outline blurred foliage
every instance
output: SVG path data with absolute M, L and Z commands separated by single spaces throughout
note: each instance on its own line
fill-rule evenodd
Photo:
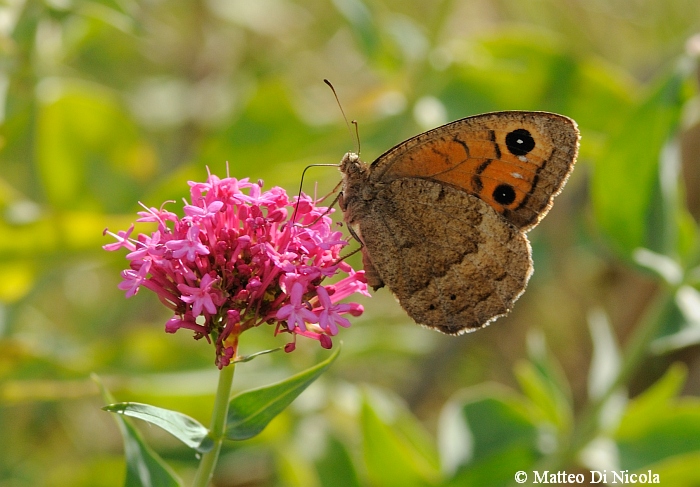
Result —
M 366 313 L 342 334 L 343 352 L 332 368 L 254 439 L 226 444 L 215 479 L 216 486 L 508 485 L 516 471 L 654 470 L 666 485 L 699 485 L 700 431 L 700 318 L 698 218 L 700 214 L 700 104 L 697 91 L 700 9 L 697 0 L 584 1 L 440 0 L 426 3 L 391 0 L 230 0 L 138 2 L 127 0 L 5 0 L 0 6 L 0 470 L 2 486 L 115 486 L 125 482 L 122 442 L 89 375 L 95 371 L 120 401 L 133 400 L 178 410 L 207 424 L 217 378 L 209 347 L 182 332 L 168 337 L 162 332 L 169 315 L 145 292 L 126 302 L 116 287 L 125 260 L 101 250 L 103 228 L 126 229 L 140 207 L 186 196 L 187 180 L 203 180 L 207 172 L 259 179 L 295 192 L 303 168 L 310 163 L 335 163 L 355 145 L 322 78 L 333 81 L 348 117 L 359 121 L 363 158 L 370 159 L 402 140 L 444 122 L 485 111 L 519 109 L 556 111 L 576 119 L 582 132 L 581 156 L 572 177 L 547 219 L 531 233 L 536 273 L 512 314 L 477 334 L 455 339 L 413 326 L 385 289 L 365 301 Z M 234 386 L 237 391 L 272 384 L 328 357 L 316 347 L 301 347 L 292 354 L 269 354 L 239 366 Z M 146 439 L 186 482 L 197 464 L 194 454 L 165 433 L 137 425 Z M 304 190 L 321 195 L 330 192 L 340 178 L 336 171 L 319 168 L 309 171 Z M 268 329 L 247 332 L 241 346 L 246 354 L 283 345 Z

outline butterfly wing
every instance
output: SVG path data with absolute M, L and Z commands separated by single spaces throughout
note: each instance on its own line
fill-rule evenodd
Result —
M 481 328 L 494 319 L 508 312 L 515 301 L 522 293 L 532 271 L 529 243 L 524 235 L 495 212 L 484 202 L 473 195 L 439 183 L 413 178 L 399 178 L 380 188 L 358 224 L 364 243 L 365 268 L 369 277 L 375 274 L 390 288 L 406 311 L 417 323 L 454 335 Z
M 369 168 L 354 154 L 347 154 L 340 165 L 345 179 L 341 204 L 347 224 L 362 241 L 365 267 L 369 283 L 375 288 L 387 284 L 407 312 L 416 322 L 449 334 L 458 334 L 480 328 L 508 311 L 524 290 L 532 271 L 530 246 L 524 232 L 534 227 L 546 213 L 571 172 L 577 155 L 579 134 L 575 122 L 563 116 L 541 112 L 497 112 L 462 119 L 413 137 L 384 153 Z
M 564 116 L 543 112 L 529 112 L 513 111 L 479 115 L 459 120 L 429 131 L 407 140 L 383 154 L 371 165 L 370 182 L 386 182 L 403 177 L 412 177 L 437 181 L 476 195 L 518 228 L 528 230 L 535 226 L 548 211 L 554 198 L 560 191 L 573 168 L 578 150 L 579 132 L 574 121 Z

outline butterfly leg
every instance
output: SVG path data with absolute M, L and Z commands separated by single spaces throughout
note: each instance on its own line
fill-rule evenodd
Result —
M 365 271 L 365 275 L 367 282 L 373 289 L 375 291 L 385 286 L 385 284 L 379 275 L 371 261 L 368 252 L 366 251 L 366 247 L 363 246 L 361 250 L 362 250 L 362 254 L 363 266 Z

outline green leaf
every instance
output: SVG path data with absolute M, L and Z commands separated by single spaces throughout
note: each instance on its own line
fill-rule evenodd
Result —
M 542 334 L 529 333 L 528 338 L 528 353 L 530 361 L 517 364 L 515 370 L 516 378 L 526 396 L 531 400 L 535 410 L 535 414 L 538 419 L 552 424 L 561 432 L 567 432 L 572 425 L 573 415 L 571 394 L 568 384 L 559 364 L 552 359 L 546 349 Z
M 327 439 L 327 443 L 324 449 L 324 454 L 316 463 L 317 471 L 321 486 L 326 487 L 360 487 L 361 485 L 357 472 L 354 466 L 349 452 L 344 444 L 335 437 L 331 435 Z
M 312 383 L 321 376 L 338 356 L 340 349 L 338 348 L 329 358 L 315 366 L 278 383 L 244 392 L 233 397 L 230 402 L 225 437 L 231 440 L 242 440 L 250 438 L 258 434 L 299 395 Z
M 311 486 L 316 487 L 318 483 L 317 475 L 313 463 L 303 455 L 299 455 L 295 448 L 291 448 L 287 445 L 279 445 L 280 447 L 275 459 L 276 469 L 277 485 L 282 485 L 286 487 L 304 487 Z
M 596 162 L 591 188 L 595 217 L 602 230 L 618 250 L 628 256 L 636 247 L 648 247 L 647 237 L 651 205 L 654 193 L 659 184 L 659 161 L 662 149 L 677 128 L 684 99 L 683 88 L 688 73 L 684 65 L 667 74 L 644 100 L 633 110 L 620 131 L 609 139 L 607 146 Z
M 541 455 L 538 449 L 538 429 L 529 419 L 527 409 L 518 397 L 500 387 L 493 385 L 486 385 L 470 389 L 451 401 L 442 412 L 439 431 L 443 468 L 453 475 L 448 486 L 492 485 L 490 486 L 509 485 L 512 481 L 515 466 L 526 471 Z M 455 451 L 464 452 L 461 459 L 455 458 Z M 462 433 L 455 439 L 456 432 Z
M 465 419 L 474 442 L 473 450 L 474 452 L 473 461 L 479 461 L 513 448 L 527 447 L 535 451 L 537 432 L 536 428 L 527 416 L 526 412 L 522 406 L 518 405 L 512 400 L 494 394 L 466 402 L 462 407 L 462 414 Z
M 124 487 L 176 487 L 182 485 L 175 473 L 162 459 L 159 455 L 146 444 L 143 438 L 133 424 L 118 416 L 116 416 L 124 441 L 127 469 Z
M 623 418 L 614 438 L 618 445 L 621 469 L 642 470 L 660 462 L 700 450 L 700 401 L 696 398 L 675 398 L 683 384 L 686 374 L 685 367 L 675 364 L 664 377 L 632 402 Z
M 667 485 L 672 485 L 675 487 L 697 487 L 700 483 L 700 470 L 697 466 L 700 464 L 700 452 L 695 451 L 687 454 L 675 456 L 649 466 L 653 473 L 658 474 L 660 481 Z M 647 469 L 642 470 L 645 474 Z
M 127 468 L 124 485 L 126 487 L 177 487 L 182 485 L 180 481 L 170 467 L 148 446 L 139 432 L 128 419 L 120 415 L 114 415 L 124 440 L 126 463 Z M 114 399 L 97 376 L 93 374 L 92 378 L 99 385 L 104 401 L 113 404 Z
M 208 436 L 208 429 L 196 420 L 184 414 L 174 411 L 146 404 L 130 402 L 118 403 L 103 407 L 104 410 L 140 419 L 158 426 L 170 433 L 189 447 L 203 453 L 210 451 L 213 446 L 213 441 Z
M 384 408 L 380 407 L 379 401 L 372 400 L 366 395 L 362 406 L 361 417 L 365 463 L 372 485 L 404 487 L 434 485 L 441 479 L 436 455 L 430 451 L 430 441 L 427 436 L 419 433 L 420 429 L 416 419 L 406 414 L 397 417 L 397 412 L 387 404 L 381 404 Z M 381 414 L 381 409 L 391 409 L 387 414 Z
M 616 435 L 619 438 L 626 438 L 636 436 L 637 432 L 651 427 L 661 413 L 668 411 L 671 400 L 679 394 L 686 379 L 687 372 L 684 366 L 680 364 L 674 364 L 661 379 L 629 403 Z
M 479 487 L 484 486 L 495 487 L 512 485 L 514 472 L 531 467 L 539 457 L 533 447 L 515 445 L 504 449 L 460 471 L 443 487 Z
M 633 430 L 628 426 L 626 430 L 626 436 L 617 439 L 621 467 L 630 470 L 642 469 L 664 459 L 693 452 L 700 450 L 700 403 L 696 400 L 692 401 L 688 400 L 668 411 L 655 412 L 656 416 L 653 421 L 646 423 L 645 427 L 638 427 Z

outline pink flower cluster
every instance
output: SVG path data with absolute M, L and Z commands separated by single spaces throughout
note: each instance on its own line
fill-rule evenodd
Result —
M 156 293 L 163 304 L 174 311 L 174 315 L 165 325 L 166 332 L 173 333 L 182 328 L 193 330 L 195 339 L 205 338 L 216 343 L 216 364 L 221 369 L 237 357 L 238 336 L 245 330 L 266 323 L 275 325 L 275 334 L 285 331 L 294 335 L 294 340 L 284 347 L 287 352 L 294 350 L 296 334 L 317 340 L 325 349 L 332 346 L 331 336 L 338 334 L 338 328 L 351 325 L 345 315 L 359 316 L 364 310 L 358 303 L 339 303 L 354 293 L 368 295 L 364 271 L 355 272 L 350 265 L 340 259 L 340 250 L 347 245 L 339 231 L 332 231 L 328 208 L 317 207 L 307 195 L 291 200 L 279 186 L 263 192 L 261 184 L 229 177 L 221 179 L 211 174 L 205 183 L 190 182 L 191 204 L 185 202 L 183 218 L 165 209 L 147 208 L 138 214 L 137 222 L 155 222 L 159 228 L 150 235 L 141 234 L 135 239 L 131 237 L 135 225 L 117 234 L 105 231 L 117 239 L 116 243 L 105 245 L 104 250 L 113 251 L 124 248 L 128 251 L 129 269 L 123 270 L 120 287 L 130 298 L 143 286 Z M 347 275 L 333 284 L 321 285 L 325 279 L 336 275 L 340 270 Z

